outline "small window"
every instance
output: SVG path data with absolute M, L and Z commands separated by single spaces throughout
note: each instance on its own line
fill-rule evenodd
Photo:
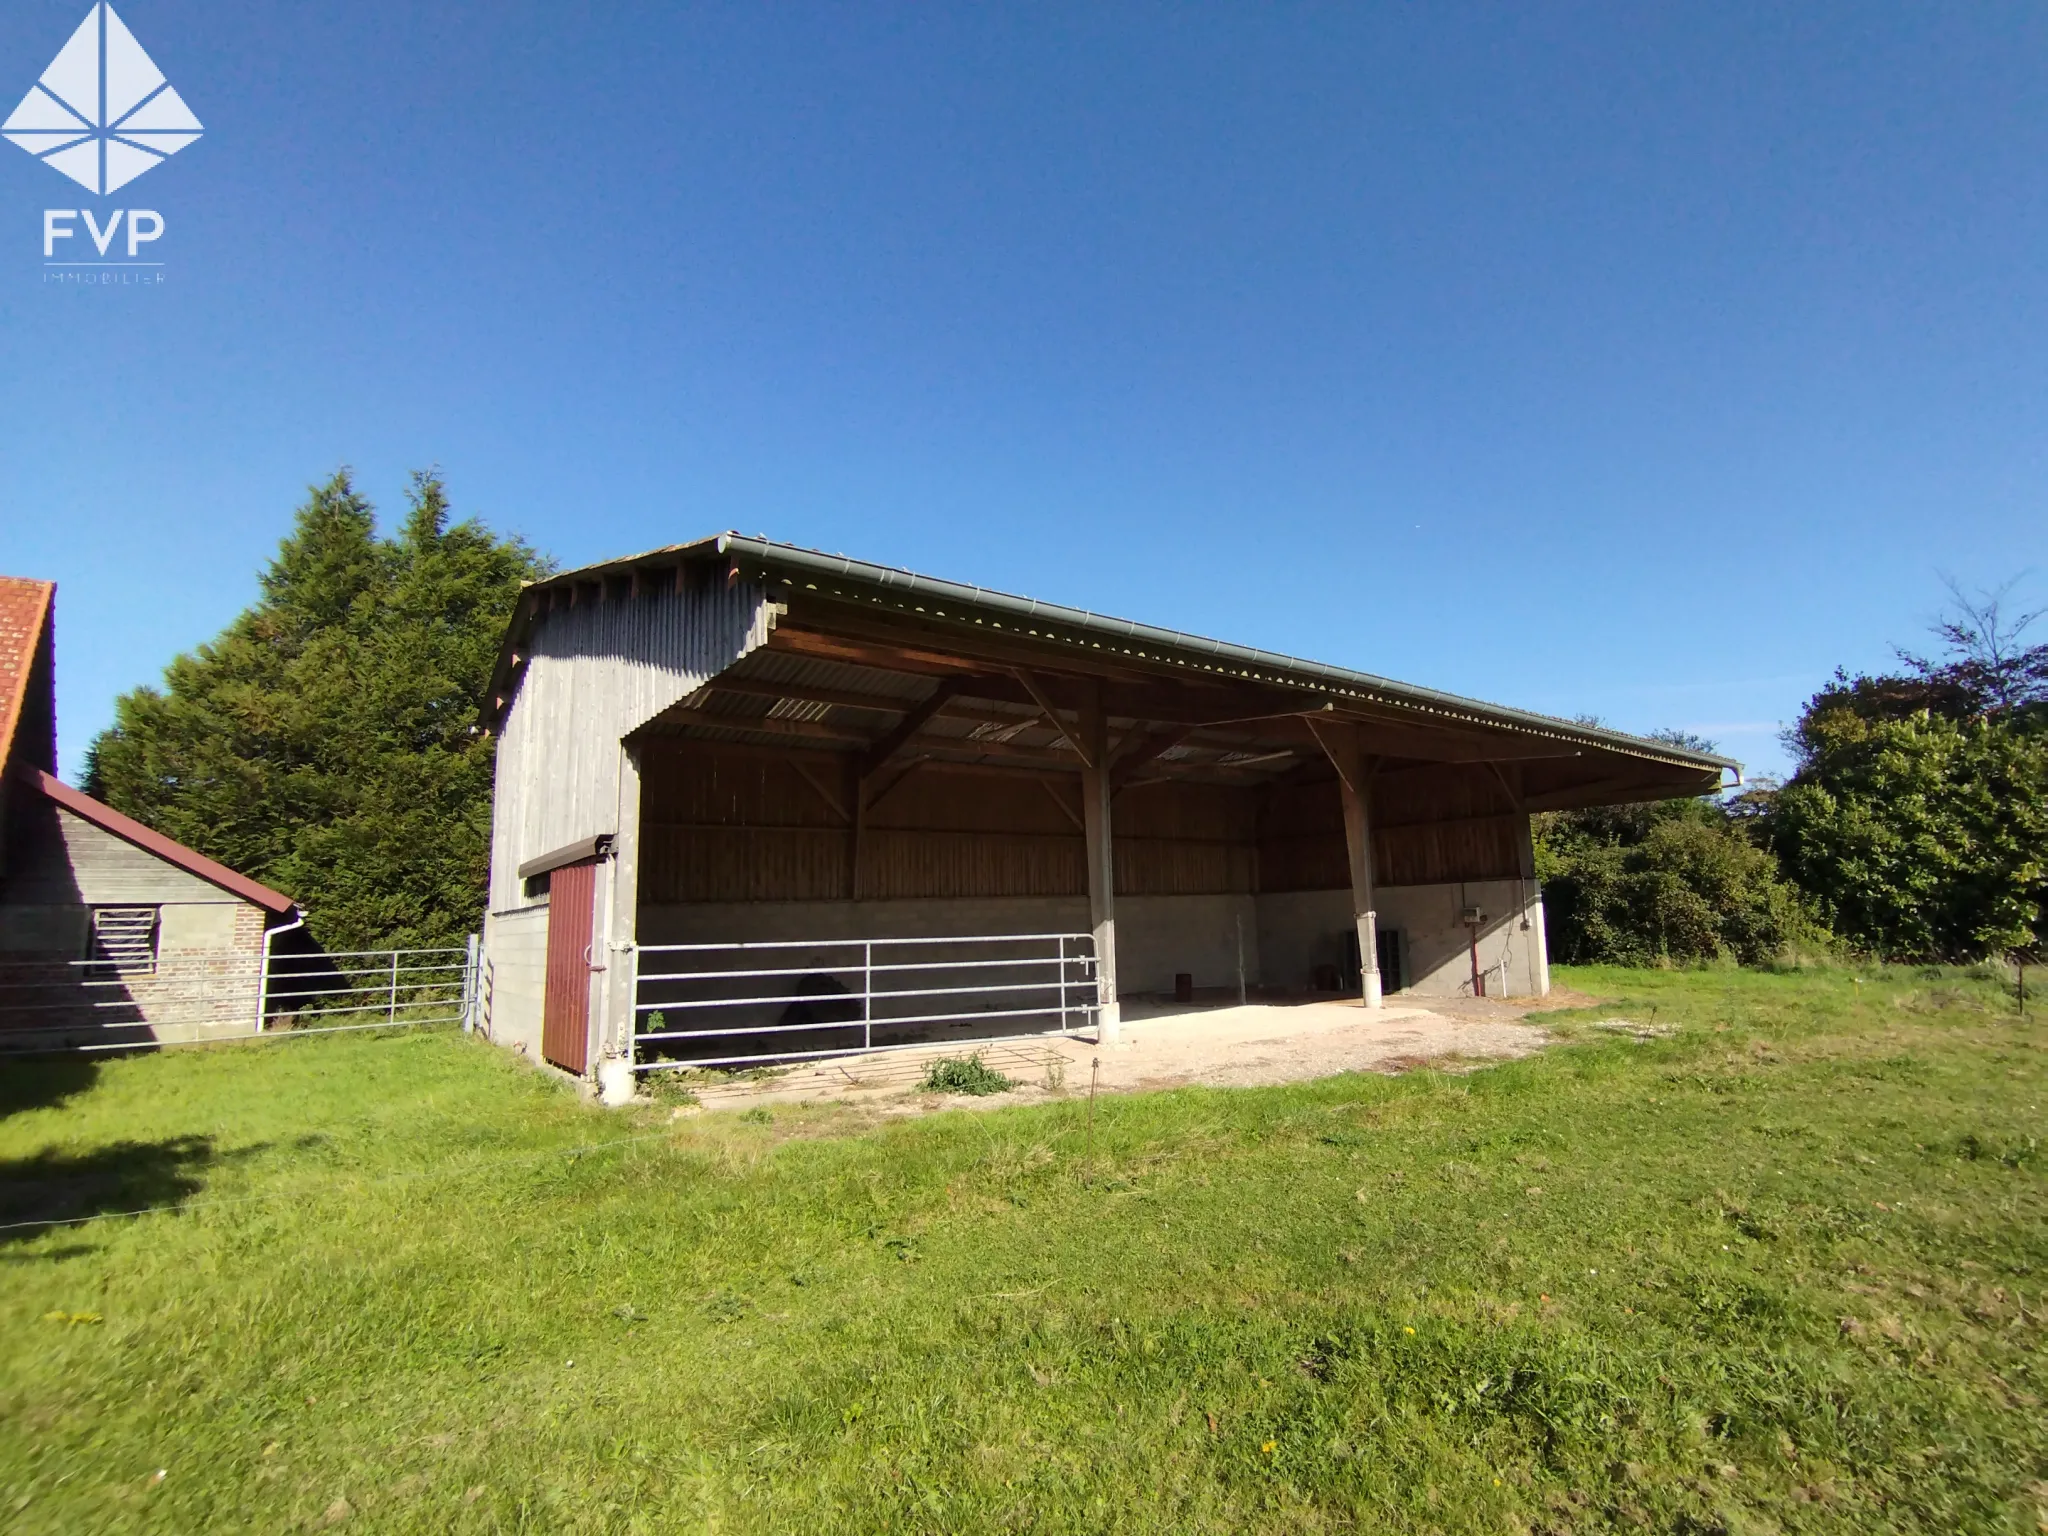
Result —
M 101 906 L 92 909 L 88 959 L 96 970 L 102 968 L 119 975 L 152 974 L 156 965 L 159 927 L 159 908 L 152 906 Z
M 524 896 L 531 902 L 538 904 L 547 903 L 551 888 L 551 872 L 543 872 L 527 878 L 523 882 Z

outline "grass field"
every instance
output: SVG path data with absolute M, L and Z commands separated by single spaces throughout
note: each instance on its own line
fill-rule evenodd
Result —
M 14 1530 L 747 1531 L 2012 1531 L 2048 1530 L 2048 1200 L 2038 1148 L 2048 1087 L 2042 1032 L 1989 983 L 1960 976 L 1576 971 L 1561 979 L 1615 1002 L 1559 1026 L 1568 1042 L 1537 1058 L 1478 1071 L 1123 1098 L 1085 1101 L 874 1124 L 832 1107 L 689 1117 L 593 1110 L 488 1045 L 447 1034 L 310 1040 L 103 1062 L 0 1065 L 0 1220 L 171 1204 L 177 1212 L 0 1231 L 0 1524 Z M 1672 1032 L 1649 1040 L 1586 1026 L 1617 1016 Z

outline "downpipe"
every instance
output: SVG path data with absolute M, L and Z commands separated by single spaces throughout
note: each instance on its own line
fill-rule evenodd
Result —
M 307 920 L 302 910 L 292 922 L 265 929 L 261 949 L 258 995 L 254 1025 L 255 1034 L 264 1033 L 267 1008 L 269 975 L 274 940 L 277 935 L 302 928 Z

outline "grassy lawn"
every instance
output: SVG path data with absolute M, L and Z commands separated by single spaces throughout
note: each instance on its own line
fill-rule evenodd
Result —
M 2018 1531 L 2048 1529 L 2048 1200 L 2038 1148 L 2048 1087 L 2042 1032 L 1987 983 L 1957 976 L 1576 971 L 1560 979 L 1616 1003 L 1559 1025 L 1572 1044 L 1489 1070 L 1109 1099 L 1065 1104 L 876 1124 L 835 1108 L 693 1116 L 592 1110 L 487 1045 L 450 1035 L 334 1038 L 99 1063 L 0 1064 L 0 1218 L 177 1203 L 177 1212 L 0 1232 L 0 1523 L 22 1531 L 230 1530 L 1219 1531 Z M 1617 1015 L 1674 1032 L 1641 1040 L 1585 1026 Z

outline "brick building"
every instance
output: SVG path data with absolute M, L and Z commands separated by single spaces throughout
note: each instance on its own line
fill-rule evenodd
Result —
M 278 932 L 296 928 L 300 918 L 292 899 L 197 853 L 61 782 L 56 776 L 53 583 L 0 576 L 0 1033 L 7 1048 L 184 1040 L 248 1032 L 255 1024 L 266 960 Z

